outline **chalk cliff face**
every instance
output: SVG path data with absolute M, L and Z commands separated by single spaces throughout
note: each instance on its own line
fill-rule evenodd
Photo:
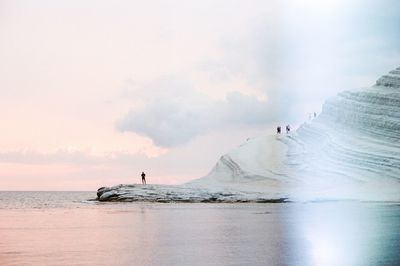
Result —
M 373 200 L 400 200 L 400 67 L 377 79 L 376 84 L 371 87 L 341 92 L 335 97 L 326 101 L 321 114 L 310 122 L 303 124 L 296 132 L 251 140 L 221 158 L 209 175 L 191 183 L 203 187 L 238 189 L 250 191 L 258 191 L 272 194 L 285 195 L 293 199 L 350 199 Z

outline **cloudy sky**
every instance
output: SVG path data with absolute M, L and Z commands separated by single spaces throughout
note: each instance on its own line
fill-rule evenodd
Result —
M 206 175 L 221 155 L 250 138 L 270 134 L 276 125 L 291 123 L 294 127 L 306 120 L 308 112 L 319 111 L 325 99 L 346 88 L 369 86 L 382 74 L 400 65 L 400 2 L 395 0 L 370 0 L 238 1 L 232 0 L 172 1 L 101 1 L 0 0 L 0 190 L 93 190 L 100 186 L 139 181 L 141 170 L 147 172 L 149 183 L 180 183 Z

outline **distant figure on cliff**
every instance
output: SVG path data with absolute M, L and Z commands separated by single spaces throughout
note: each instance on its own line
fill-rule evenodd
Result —
M 281 126 L 278 126 L 277 129 L 277 134 L 280 134 L 281 132 Z
M 315 111 L 314 113 L 314 117 L 315 119 L 317 115 Z
M 142 179 L 142 184 L 145 185 L 146 185 L 146 181 L 145 177 L 146 175 L 143 171 L 141 175 Z
M 288 134 L 290 131 L 290 125 L 287 125 L 286 128 L 286 133 Z

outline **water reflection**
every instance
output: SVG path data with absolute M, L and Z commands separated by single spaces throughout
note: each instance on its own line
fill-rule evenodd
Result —
M 385 204 L 338 203 L 278 204 L 134 204 L 104 204 L 83 206 L 79 208 L 63 208 L 12 210 L 0 209 L 0 265 L 193 265 L 395 265 L 399 263 L 400 237 L 400 205 Z
M 296 222 L 287 224 L 290 229 L 291 235 L 286 236 L 293 240 L 297 238 L 301 240 L 290 242 L 295 244 L 291 246 L 291 249 L 303 250 L 306 254 L 302 259 L 302 265 L 379 265 L 385 262 L 385 265 L 395 265 L 400 263 L 400 256 L 396 250 L 400 250 L 400 209 L 398 205 L 390 205 L 359 203 L 316 203 L 291 206 L 289 218 Z M 291 257 L 292 264 L 296 264 L 294 260 L 296 258 Z

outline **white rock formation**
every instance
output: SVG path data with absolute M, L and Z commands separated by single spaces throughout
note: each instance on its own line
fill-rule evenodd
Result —
M 290 198 L 290 200 L 327 200 L 346 199 L 380 201 L 400 201 L 400 67 L 379 78 L 373 87 L 345 91 L 326 101 L 320 115 L 310 122 L 305 123 L 296 131 L 290 134 L 272 135 L 250 140 L 226 155 L 222 156 L 209 175 L 181 186 L 174 187 L 162 186 L 174 191 L 183 189 L 177 195 L 185 194 L 197 199 L 218 199 L 215 201 L 224 201 L 224 195 L 229 195 L 230 202 L 237 197 L 240 201 Z M 137 187 L 124 195 L 141 194 Z M 107 189 L 116 195 L 125 187 L 121 186 L 117 189 Z
M 260 191 L 273 194 L 285 195 L 291 199 L 307 200 L 312 199 L 355 199 L 379 201 L 386 200 L 400 201 L 400 67 L 379 78 L 373 87 L 345 91 L 340 93 L 335 97 L 326 101 L 321 114 L 311 122 L 303 124 L 297 131 L 291 134 L 264 137 L 250 141 L 228 154 L 223 156 L 208 176 L 192 183 L 204 187 L 225 187 L 253 191 Z

